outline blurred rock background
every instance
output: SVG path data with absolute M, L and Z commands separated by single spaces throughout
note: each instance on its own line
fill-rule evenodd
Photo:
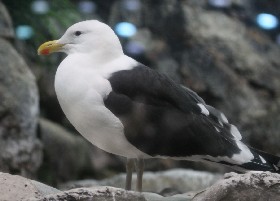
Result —
M 16 50 L 9 40 L 15 37 L 10 16 L 4 6 L 0 3 L 0 27 L 1 31 L 0 36 L 0 114 L 0 170 L 30 177 L 34 176 L 41 164 L 42 160 L 42 148 L 41 143 L 37 136 L 37 132 L 39 109 L 39 101 L 38 90 L 35 78 L 23 58 Z
M 279 23 L 280 1 L 234 0 L 210 0 L 206 1 L 184 0 L 155 0 L 151 1 L 139 0 L 68 0 L 61 1 L 33 0 L 20 1 L 14 0 L 1 0 L 0 5 L 0 153 L 0 171 L 31 177 L 54 186 L 68 181 L 87 178 L 102 179 L 124 171 L 123 159 L 106 153 L 92 146 L 79 135 L 66 119 L 59 106 L 55 94 L 53 84 L 56 68 L 65 55 L 61 54 L 44 57 L 37 56 L 37 48 L 42 42 L 59 38 L 69 25 L 87 19 L 98 19 L 110 25 L 120 37 L 126 54 L 151 67 L 169 76 L 177 82 L 181 83 L 197 92 L 209 104 L 223 111 L 231 122 L 237 125 L 244 137 L 246 142 L 255 147 L 274 154 L 280 154 L 280 127 L 279 123 L 280 119 L 280 28 Z M 192 168 L 217 172 L 226 172 L 225 168 L 183 161 L 155 160 L 147 163 L 147 170 L 161 170 L 178 167 Z

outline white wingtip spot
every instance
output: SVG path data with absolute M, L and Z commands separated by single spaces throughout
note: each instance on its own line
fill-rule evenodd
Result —
M 242 137 L 239 131 L 236 127 L 237 126 L 231 125 L 230 130 L 231 133 L 235 139 L 240 140 L 242 139 Z
M 214 125 L 215 130 L 218 132 L 220 132 L 220 130 L 216 127 Z
M 238 148 L 241 150 L 240 153 L 234 154 L 231 158 L 237 162 L 239 162 L 241 164 L 245 163 L 250 162 L 254 159 L 254 157 L 252 153 L 248 147 L 240 141 L 236 141 Z
M 279 169 L 279 168 L 273 164 L 273 166 L 277 172 Z
M 261 158 L 262 163 L 266 163 L 266 160 L 260 155 L 259 154 L 260 160 Z
M 221 118 L 224 123 L 228 123 L 228 119 L 226 117 L 222 112 L 221 114 Z
M 196 104 L 200 107 L 201 111 L 201 113 L 207 116 L 210 114 L 209 112 L 203 104 L 200 103 Z

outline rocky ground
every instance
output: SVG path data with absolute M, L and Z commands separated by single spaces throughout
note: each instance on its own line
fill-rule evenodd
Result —
M 155 174 L 144 174 L 144 188 L 150 187 L 154 190 L 160 190 L 160 193 L 148 192 L 139 193 L 134 191 L 126 191 L 121 188 L 108 186 L 108 184 L 115 184 L 121 181 L 124 182 L 123 175 L 120 175 L 113 178 L 101 181 L 80 181 L 75 184 L 81 187 L 62 191 L 32 180 L 20 176 L 16 176 L 5 173 L 0 173 L 0 201 L 7 201 L 13 200 L 22 201 L 64 201 L 68 200 L 75 201 L 106 201 L 110 200 L 123 201 L 204 201 L 208 200 L 213 201 L 224 200 L 229 201 L 233 200 L 244 201 L 275 201 L 279 199 L 280 195 L 280 175 L 267 172 L 250 172 L 243 174 L 230 173 L 221 178 L 221 176 L 203 172 L 197 172 L 185 170 L 174 170 Z M 215 182 L 217 182 L 208 188 L 204 187 Z M 157 187 L 152 187 L 155 183 Z M 69 187 L 70 184 L 65 185 Z M 72 182 L 72 185 L 76 182 Z

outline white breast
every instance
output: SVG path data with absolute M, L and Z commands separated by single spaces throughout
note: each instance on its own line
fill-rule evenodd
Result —
M 114 72 L 123 69 L 127 69 L 131 67 L 131 62 L 135 62 L 135 61 L 125 56 L 116 61 L 101 65 L 102 64 L 95 64 L 99 66 L 93 66 L 94 62 L 86 57 L 82 60 L 80 55 L 69 55 L 60 65 L 58 68 L 55 79 L 55 88 L 58 99 L 63 111 L 69 120 L 73 125 L 85 138 L 98 147 L 108 152 L 130 158 L 144 157 L 148 157 L 148 156 L 136 148 L 127 141 L 124 135 L 123 125 L 119 119 L 104 106 L 103 100 L 112 90 L 111 86 L 107 78 Z

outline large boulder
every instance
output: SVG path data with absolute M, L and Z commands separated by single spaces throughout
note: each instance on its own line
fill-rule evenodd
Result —
M 40 165 L 42 156 L 41 145 L 36 135 L 37 118 L 39 113 L 38 100 L 38 92 L 34 77 L 25 62 L 8 40 L 0 37 L 0 107 L 0 170 L 19 174 L 32 177 Z M 10 19 L 4 17 L 8 17 L 7 12 L 0 1 L 0 9 L 1 13 L 0 22 L 1 26 L 10 24 Z M 6 34 L 1 36 L 9 37 L 13 31 L 9 30 L 10 26 L 5 26 Z
M 143 191 L 158 193 L 164 193 L 166 189 L 170 189 L 175 192 L 181 192 L 198 191 L 210 186 L 223 177 L 221 174 L 215 174 L 207 172 L 190 170 L 182 169 L 173 169 L 171 170 L 156 172 L 145 172 L 143 178 Z M 110 178 L 99 181 L 97 180 L 90 180 L 72 181 L 59 186 L 62 189 L 69 189 L 85 187 L 100 186 L 111 186 L 120 188 L 124 188 L 126 174 L 120 174 Z M 136 174 L 133 174 L 132 185 L 136 184 Z
M 134 192 L 117 189 L 110 187 L 100 187 L 84 188 L 74 189 L 53 195 L 48 195 L 43 198 L 45 199 L 37 199 L 46 201 L 50 200 L 54 201 L 63 199 L 72 198 L 72 200 L 115 200 L 140 200 L 147 201 L 151 200 L 170 201 L 186 201 L 190 200 L 195 201 L 203 201 L 207 200 L 212 201 L 221 201 L 219 200 L 233 201 L 237 200 L 242 201 L 253 201 L 257 200 L 262 201 L 269 200 L 273 201 L 279 200 L 280 194 L 280 175 L 278 174 L 267 172 L 249 172 L 245 174 L 240 174 L 232 173 L 225 175 L 224 179 L 220 180 L 216 183 L 208 188 L 199 192 L 191 192 L 167 196 L 161 196 L 157 194 L 145 193 L 140 194 Z
M 44 159 L 38 174 L 40 180 L 51 185 L 57 185 L 65 182 L 79 179 L 85 175 L 88 177 L 101 178 L 107 177 L 115 173 L 112 169 L 116 170 L 121 168 L 124 169 L 124 163 L 114 156 L 94 146 L 80 135 L 68 129 L 65 128 L 58 124 L 44 118 L 40 118 L 39 123 L 39 135 L 44 148 Z
M 280 53 L 280 49 L 270 38 L 255 27 L 247 24 L 250 18 L 241 19 L 233 16 L 242 16 L 242 13 L 235 12 L 233 8 L 229 13 L 219 12 L 209 9 L 206 5 L 202 6 L 193 5 L 192 3 L 186 3 L 182 6 L 183 18 L 185 23 L 184 28 L 187 38 L 185 38 L 187 45 L 185 49 L 182 49 L 180 60 L 182 64 L 181 69 L 184 83 L 188 85 L 203 96 L 208 103 L 213 105 L 224 112 L 232 122 L 238 126 L 246 140 L 252 145 L 267 151 L 273 150 L 273 153 L 280 153 L 280 149 L 277 142 L 279 130 L 275 129 L 274 125 L 278 120 L 274 118 L 276 114 L 280 112 L 280 69 L 279 71 L 280 62 L 279 57 Z M 263 142 L 265 138 L 274 139 L 269 141 Z M 259 123 L 264 121 L 267 123 Z M 256 132 L 258 130 L 263 132 Z
M 38 182 L 18 176 L 14 176 L 6 173 L 0 173 L 0 200 L 7 201 L 12 201 L 16 200 L 23 201 L 60 201 L 64 200 L 79 201 L 103 201 L 107 200 L 130 201 L 199 201 L 211 200 L 212 201 L 218 201 L 223 200 L 232 201 L 236 200 L 243 201 L 260 200 L 258 201 L 269 200 L 279 200 L 280 194 L 280 175 L 278 174 L 267 172 L 249 172 L 245 174 L 240 174 L 232 173 L 225 175 L 225 178 L 220 180 L 213 185 L 205 189 L 198 192 L 190 192 L 167 195 L 161 195 L 153 193 L 149 193 L 145 192 L 141 193 L 133 191 L 128 191 L 118 188 L 106 186 L 98 186 L 86 188 L 86 187 L 67 190 L 68 191 L 61 191 Z
M 0 172 L 0 200 L 3 201 L 18 201 L 27 200 L 30 198 L 40 198 L 49 194 L 59 193 L 60 191 L 56 189 L 38 182 L 33 180 L 27 179 L 23 177 Z
M 12 22 L 11 18 L 7 10 L 0 0 L 0 27 L 1 31 L 0 33 L 0 37 L 10 38 L 14 37 L 14 33 L 13 29 Z
M 41 198 L 31 198 L 24 201 L 62 201 L 66 200 L 77 201 L 191 201 L 192 194 L 183 194 L 165 197 L 157 194 L 151 193 L 141 193 L 133 191 L 127 191 L 123 189 L 116 188 L 112 187 L 105 186 L 101 187 L 82 188 L 74 189 L 60 193 L 45 196 Z
M 241 201 L 274 201 L 279 200 L 280 196 L 280 175 L 275 173 L 265 172 L 249 172 L 245 174 L 230 173 L 225 175 L 225 179 L 219 181 L 215 184 L 208 188 L 204 191 L 196 195 L 193 199 L 193 201 L 203 201 L 207 200 L 211 201 L 222 200 L 232 201 L 236 200 Z
M 24 178 L 20 176 L 16 176 L 0 172 L 0 201 L 15 201 L 13 200 L 21 201 L 60 201 L 64 200 L 81 201 L 105 201 L 109 200 L 128 201 L 154 201 L 158 200 L 167 201 L 186 201 L 194 195 L 192 193 L 188 193 L 180 195 L 168 196 L 166 198 L 160 195 L 151 193 L 140 193 L 132 191 L 127 191 L 123 189 L 106 186 L 98 187 L 99 186 L 88 188 L 79 188 L 73 189 L 66 191 L 61 191 L 36 181 Z
M 90 171 L 94 172 L 94 169 L 91 163 L 91 150 L 92 146 L 85 140 L 81 137 L 72 133 L 59 125 L 46 119 L 41 118 L 39 122 L 39 132 L 44 148 L 44 160 L 39 172 L 40 179 L 41 179 L 50 184 L 55 185 L 55 184 L 71 180 L 77 179 L 83 171 L 88 170 L 88 174 Z

